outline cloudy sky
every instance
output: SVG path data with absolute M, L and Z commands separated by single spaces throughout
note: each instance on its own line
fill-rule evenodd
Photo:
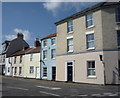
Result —
M 19 32 L 24 34 L 24 39 L 31 45 L 29 46 L 33 46 L 34 39 L 37 37 L 37 38 L 41 38 L 44 37 L 49 34 L 56 32 L 56 27 L 54 23 L 75 13 L 80 11 L 97 3 L 93 2 L 90 3 L 86 2 L 66 2 L 15 2 L 3 2 L 2 5 L 2 41 L 7 40 L 11 40 L 15 38 L 16 38 L 16 34 Z

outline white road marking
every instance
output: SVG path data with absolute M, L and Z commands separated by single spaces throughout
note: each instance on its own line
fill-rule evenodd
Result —
M 102 93 L 105 95 L 111 95 L 113 93 Z
M 118 96 L 118 94 L 110 94 L 112 95 L 108 95 L 111 96 Z
M 48 89 L 53 90 L 57 90 L 62 88 L 53 87 L 49 87 L 43 86 L 35 86 L 38 87 Z
M 16 87 L 12 87 L 8 86 L 7 88 L 10 88 L 23 90 L 28 90 L 28 89 Z
M 54 96 L 61 96 L 56 94 L 46 92 L 40 91 L 40 93 L 41 93 Z
M 87 95 L 76 95 L 79 96 L 89 96 Z
M 90 96 L 101 96 L 101 94 L 93 94 Z

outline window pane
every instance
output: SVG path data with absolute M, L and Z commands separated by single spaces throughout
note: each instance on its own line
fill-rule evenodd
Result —
M 94 47 L 94 34 L 88 34 L 87 36 L 86 34 L 87 44 L 87 48 L 91 48 Z
M 116 8 L 115 11 L 116 9 L 116 22 L 120 22 L 120 8 Z
M 96 75 L 95 68 L 95 61 L 88 61 L 87 64 L 88 72 L 88 76 L 95 76 Z
M 92 14 L 88 14 L 86 17 L 87 28 L 88 27 L 89 27 L 93 25 L 93 14 L 91 13 Z
M 88 20 L 92 19 L 93 15 L 92 13 L 91 13 L 87 15 L 87 20 Z
M 67 39 L 67 51 L 73 51 L 73 38 L 69 39 Z
M 43 77 L 47 77 L 47 67 L 44 67 L 43 70 Z
M 117 41 L 119 47 L 120 45 L 120 30 L 118 30 L 117 33 Z
M 51 39 L 51 44 L 54 45 L 55 43 L 55 38 Z
M 55 53 L 56 53 L 54 48 L 53 50 L 52 48 L 51 53 L 51 58 L 55 58 Z
M 67 28 L 68 32 L 72 32 L 73 30 L 73 21 L 71 20 L 67 22 Z

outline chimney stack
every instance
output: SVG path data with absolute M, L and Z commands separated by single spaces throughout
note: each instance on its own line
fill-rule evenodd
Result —
M 34 45 L 34 47 L 39 47 L 40 45 L 40 43 L 39 38 L 35 38 Z
M 17 38 L 19 38 L 23 39 L 23 34 L 22 33 L 18 33 L 17 36 Z

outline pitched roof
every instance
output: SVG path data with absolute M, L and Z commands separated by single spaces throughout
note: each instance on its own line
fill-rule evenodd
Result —
M 40 47 L 37 47 L 33 48 L 29 48 L 25 50 L 21 50 L 11 55 L 12 56 L 16 56 L 28 54 L 35 53 L 39 53 L 40 51 Z
M 48 35 L 45 37 L 40 40 L 43 40 L 49 38 L 54 37 L 58 34 L 54 33 L 51 33 L 53 34 Z
M 105 7 L 116 6 L 120 6 L 120 1 L 118 2 L 101 2 L 91 7 L 87 8 L 83 10 L 68 17 L 57 22 L 54 23 L 57 25 L 58 25 L 67 21 L 71 19 L 74 19 L 84 15 L 90 12 L 91 11 L 95 11 Z

